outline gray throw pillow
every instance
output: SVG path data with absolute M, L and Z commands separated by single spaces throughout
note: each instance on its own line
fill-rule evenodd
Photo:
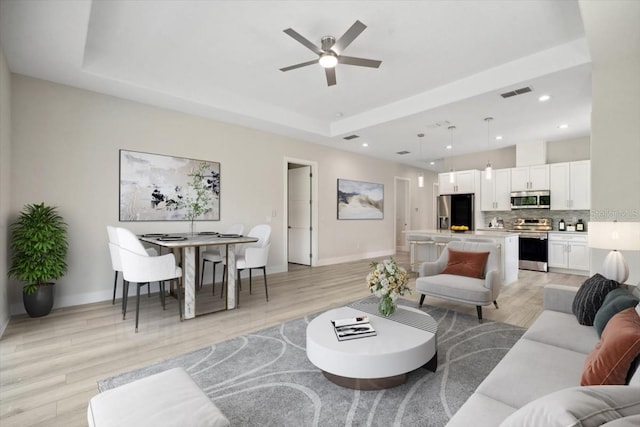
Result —
M 628 308 L 636 306 L 640 300 L 635 297 L 625 289 L 621 288 L 616 288 L 609 292 L 606 296 L 600 308 L 597 312 L 594 318 L 593 325 L 600 337 L 608 321 L 617 313 Z
M 607 294 L 612 290 L 618 287 L 619 283 L 613 280 L 608 279 L 599 274 L 595 274 L 584 282 L 579 289 L 574 299 L 572 306 L 572 311 L 581 325 L 593 326 L 593 322 L 596 314 L 602 305 Z

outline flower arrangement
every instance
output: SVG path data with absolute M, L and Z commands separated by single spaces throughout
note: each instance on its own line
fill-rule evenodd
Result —
M 374 261 L 370 265 L 372 269 L 367 278 L 367 282 L 370 292 L 381 299 L 378 308 L 380 313 L 386 317 L 394 313 L 396 308 L 396 300 L 407 292 L 411 294 L 411 290 L 408 285 L 408 275 L 405 269 L 398 266 L 394 259 L 390 258 L 381 262 Z

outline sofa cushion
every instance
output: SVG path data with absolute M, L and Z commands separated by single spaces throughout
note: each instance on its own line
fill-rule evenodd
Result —
M 487 260 L 489 256 L 489 252 L 480 252 L 460 251 L 454 250 L 449 248 L 447 265 L 441 274 L 448 274 L 471 277 L 480 279 L 484 278 L 485 268 Z
M 627 417 L 616 419 L 618 420 L 611 421 L 602 425 L 602 427 L 636 427 L 640 426 L 640 415 L 633 415 Z
M 587 355 L 593 350 L 599 339 L 598 335 L 593 327 L 581 325 L 577 322 L 573 314 L 558 312 L 545 309 L 522 337 L 524 338 L 579 352 Z
M 445 427 L 496 427 L 503 420 L 511 414 L 515 412 L 517 408 L 512 407 L 479 393 L 474 393 L 469 397 L 461 408 L 455 412 L 453 416 Z M 456 408 L 451 408 L 452 412 Z
M 625 384 L 632 363 L 640 354 L 640 317 L 633 307 L 622 311 L 612 317 L 605 327 L 600 340 L 593 351 L 587 357 L 580 383 L 581 385 L 620 384 Z
M 616 314 L 621 311 L 631 307 L 635 307 L 639 301 L 638 299 L 625 289 L 621 288 L 616 288 L 608 293 L 604 300 L 602 305 L 595 315 L 593 325 L 600 337 L 608 321 Z
M 485 280 L 461 276 L 444 274 L 433 276 L 420 277 L 416 279 L 416 289 L 420 292 L 426 293 L 434 296 L 453 299 L 459 301 L 475 304 L 490 304 L 493 300 L 491 296 L 491 290 L 483 286 Z
M 558 391 L 542 397 L 524 406 L 505 419 L 499 427 L 536 427 L 540 426 L 551 427 L 594 427 L 640 413 L 640 388 L 624 386 L 593 386 L 591 387 L 575 387 Z
M 574 299 L 572 306 L 572 311 L 580 324 L 592 326 L 596 313 L 601 306 L 607 294 L 612 290 L 620 286 L 616 281 L 608 279 L 598 273 L 584 281 L 579 289 Z
M 527 339 L 521 338 L 512 348 L 478 387 L 476 391 L 513 407 L 519 408 L 532 401 L 546 394 L 562 389 L 578 385 L 586 356 L 585 354 L 561 348 L 551 345 Z

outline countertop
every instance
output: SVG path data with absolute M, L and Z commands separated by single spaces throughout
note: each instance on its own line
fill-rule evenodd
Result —
M 491 230 L 493 231 L 480 230 L 460 232 L 455 232 L 448 230 L 443 230 L 423 229 L 421 230 L 407 230 L 402 232 L 408 235 L 437 235 L 457 237 L 464 236 L 473 236 L 496 237 L 502 238 L 519 235 L 519 233 L 515 232 L 506 231 L 506 230 L 497 231 Z
M 582 235 L 588 235 L 588 231 L 565 231 L 553 230 L 549 230 L 548 233 L 561 234 Z M 507 231 L 503 228 L 481 228 L 476 231 L 499 232 L 510 232 L 508 231 Z M 522 232 L 526 232 L 524 229 Z M 514 233 L 518 233 L 517 231 Z

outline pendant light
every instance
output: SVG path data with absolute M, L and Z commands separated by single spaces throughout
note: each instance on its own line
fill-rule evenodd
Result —
M 424 137 L 424 133 L 418 133 L 417 135 L 419 139 L 418 138 L 419 144 L 419 159 L 421 162 L 422 158 L 422 138 Z M 418 176 L 418 187 L 423 189 L 424 185 L 424 174 L 421 172 Z
M 455 176 L 455 172 L 453 166 L 453 156 L 451 159 L 452 165 L 449 176 L 449 182 L 454 185 L 456 180 Z M 449 126 L 448 128 L 450 131 L 450 144 L 452 150 L 453 148 L 453 132 L 456 128 L 456 126 Z
M 487 139 L 488 145 L 487 143 L 488 150 L 490 147 L 490 123 L 493 119 L 492 117 L 488 117 L 483 120 L 487 123 Z M 492 167 L 489 159 L 488 161 L 485 170 L 485 177 L 488 181 L 492 179 Z

